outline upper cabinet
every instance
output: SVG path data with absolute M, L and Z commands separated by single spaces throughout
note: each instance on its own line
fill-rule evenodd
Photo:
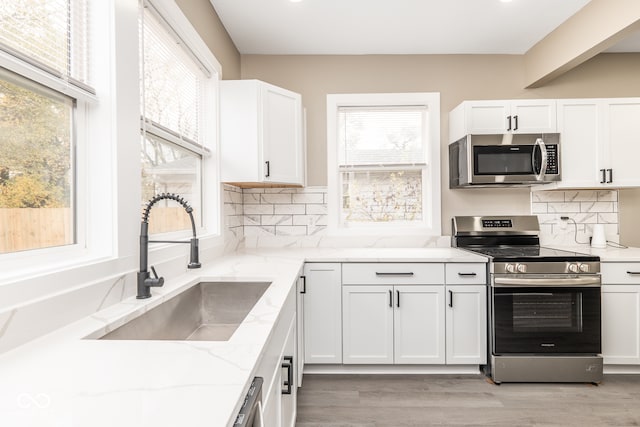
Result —
M 220 84 L 220 98 L 221 172 L 222 181 L 246 187 L 257 186 L 283 185 L 304 186 L 304 145 L 301 95 L 258 80 L 222 80 Z
M 521 133 L 525 134 L 538 133 L 557 133 L 556 108 L 556 100 L 499 100 L 497 101 L 465 101 L 449 113 L 449 142 L 454 142 L 469 134 L 474 134 L 478 135 L 487 134 Z
M 562 180 L 556 183 L 539 187 L 537 189 L 586 188 L 615 188 L 640 186 L 640 176 L 637 172 L 637 160 L 640 156 L 640 98 L 615 98 L 611 99 L 570 99 L 558 100 L 558 126 L 561 137 L 561 168 Z

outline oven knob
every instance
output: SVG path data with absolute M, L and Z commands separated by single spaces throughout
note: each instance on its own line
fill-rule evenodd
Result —
M 513 264 L 507 264 L 505 268 L 505 270 L 509 273 L 515 273 L 516 271 L 516 266 Z
M 588 273 L 590 269 L 588 264 L 585 264 L 583 263 L 579 265 L 579 270 L 584 273 Z
M 578 273 L 579 271 L 579 269 L 578 264 L 569 264 L 568 266 L 568 270 L 573 273 Z
M 526 273 L 527 269 L 527 265 L 525 264 L 517 264 L 516 268 L 519 273 Z

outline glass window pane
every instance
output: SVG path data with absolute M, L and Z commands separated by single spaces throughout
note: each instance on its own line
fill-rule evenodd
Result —
M 73 244 L 75 240 L 75 233 L 73 197 L 74 187 L 72 148 L 72 129 L 73 101 L 13 75 L 0 72 L 0 253 Z
M 144 19 L 143 45 L 144 49 L 143 68 L 143 116 L 148 119 L 174 132 L 195 142 L 199 141 L 199 126 L 200 80 L 201 72 L 180 46 L 150 12 L 145 12 Z
M 84 83 L 89 83 L 87 60 L 88 55 L 86 39 L 87 29 L 87 5 L 85 0 L 8 0 L 0 2 L 0 43 L 53 70 L 63 76 L 68 76 Z
M 425 148 L 426 144 L 423 137 L 427 112 L 425 107 L 341 107 L 338 112 L 339 165 L 371 165 L 394 164 L 425 164 Z
M 341 173 L 342 187 L 342 223 L 418 222 L 423 220 L 422 197 L 422 170 L 395 170 L 393 171 L 350 171 Z
M 159 193 L 174 193 L 183 197 L 193 208 L 196 225 L 201 225 L 200 215 L 201 209 L 200 169 L 201 161 L 200 156 L 182 148 L 164 141 L 149 134 L 142 138 L 142 207 L 149 200 Z M 174 201 L 162 200 L 155 205 L 151 212 L 149 223 L 149 234 L 191 229 L 189 217 L 181 206 Z

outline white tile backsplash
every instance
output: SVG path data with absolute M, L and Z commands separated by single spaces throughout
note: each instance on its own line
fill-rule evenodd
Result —
M 531 213 L 538 216 L 540 224 L 540 235 L 542 244 L 571 245 L 578 243 L 588 243 L 592 233 L 593 224 L 605 224 L 605 232 L 607 240 L 618 242 L 619 238 L 618 194 L 616 190 L 581 190 L 579 191 L 536 191 L 531 193 Z M 562 216 L 570 217 L 569 221 L 561 220 Z
M 224 200 L 225 225 L 238 237 L 238 226 L 242 237 L 287 236 L 322 236 L 325 232 L 328 220 L 327 216 L 326 193 L 326 187 L 288 188 L 256 188 L 246 189 L 225 185 Z

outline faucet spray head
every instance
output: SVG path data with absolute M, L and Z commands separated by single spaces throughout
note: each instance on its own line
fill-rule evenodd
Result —
M 198 248 L 199 244 L 197 238 L 193 237 L 190 241 L 190 261 L 187 268 L 192 269 L 199 268 L 201 267 L 201 263 L 199 261 L 199 252 Z

